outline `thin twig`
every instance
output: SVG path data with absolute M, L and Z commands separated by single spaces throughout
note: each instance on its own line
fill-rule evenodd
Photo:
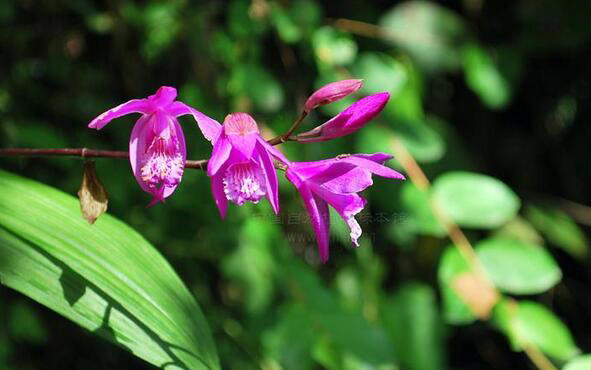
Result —
M 533 363 L 541 370 L 557 370 L 557 368 L 537 347 L 527 344 L 523 346 L 524 351 Z
M 459 226 L 453 222 L 437 204 L 432 199 L 431 206 L 435 218 L 444 226 L 449 237 L 460 253 L 469 264 L 473 272 L 483 279 L 484 282 L 500 297 L 500 293 L 487 275 L 473 247 Z M 430 182 L 419 165 L 400 140 L 392 138 L 392 146 L 395 154 L 413 183 L 422 191 L 429 191 L 430 187 Z M 523 346 L 523 350 L 535 366 L 542 370 L 558 370 L 553 364 L 535 345 L 529 343 Z
M 587 226 L 591 226 L 591 207 L 586 205 L 581 204 L 570 200 L 564 199 L 560 199 L 560 205 L 563 211 L 564 211 L 568 214 L 577 222 Z
M 125 159 L 129 159 L 129 153 L 125 151 L 120 151 L 100 150 L 85 148 L 57 148 L 45 149 L 23 148 L 0 148 L 0 157 L 40 157 L 55 156 L 89 158 L 104 158 Z M 187 168 L 206 170 L 208 161 L 206 158 L 202 160 L 187 160 L 185 166 Z
M 373 38 L 380 38 L 384 36 L 384 32 L 382 28 L 376 25 L 364 22 L 348 19 L 340 18 L 333 21 L 329 18 L 329 22 L 333 23 L 334 27 L 342 30 L 363 36 Z
M 472 269 L 476 273 L 492 286 L 490 280 L 484 271 L 470 242 L 462 231 L 445 213 L 433 200 L 431 205 L 434 215 L 441 225 L 445 227 L 448 235 Z M 431 185 L 428 179 L 415 159 L 408 151 L 404 145 L 399 139 L 392 138 L 392 146 L 397 158 L 405 169 L 411 180 L 421 191 L 425 192 L 429 190 Z
M 44 149 L 22 148 L 0 148 L 0 156 L 7 157 L 33 157 L 56 156 L 78 157 L 85 158 L 96 158 L 100 157 L 107 158 L 117 158 L 124 159 L 128 158 L 128 152 L 124 151 L 120 151 L 98 150 L 86 148 L 66 148 Z
M 50 157 L 54 156 L 71 157 L 79 157 L 84 159 L 91 158 L 101 158 L 124 159 L 129 159 L 129 152 L 121 151 L 100 150 L 84 148 L 57 148 L 45 149 L 23 148 L 0 148 L 0 157 Z M 185 164 L 185 168 L 196 169 L 203 170 L 203 171 L 207 170 L 208 159 L 202 159 L 200 160 L 187 160 Z M 286 171 L 287 167 L 280 163 L 275 163 L 275 168 L 282 171 Z
M 303 110 L 300 115 L 285 134 L 281 135 L 269 140 L 268 141 L 269 144 L 274 145 L 280 144 L 285 142 L 288 141 L 293 133 L 299 126 L 307 115 L 307 112 Z

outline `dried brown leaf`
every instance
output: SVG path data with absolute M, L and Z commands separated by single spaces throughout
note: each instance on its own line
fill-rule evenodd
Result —
M 77 194 L 79 198 L 82 215 L 90 224 L 93 224 L 99 216 L 107 210 L 108 202 L 108 194 L 105 188 L 97 176 L 95 166 L 93 161 L 86 161 L 84 164 L 84 173 L 81 186 Z

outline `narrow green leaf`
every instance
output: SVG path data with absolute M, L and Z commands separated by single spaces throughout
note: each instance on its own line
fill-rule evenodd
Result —
M 480 242 L 475 246 L 479 258 L 495 286 L 504 292 L 518 294 L 535 294 L 544 292 L 559 282 L 562 276 L 561 270 L 552 257 L 544 248 L 528 242 L 505 238 L 492 238 Z
M 181 369 L 218 369 L 219 365 L 213 341 L 203 314 L 190 293 L 166 261 L 143 237 L 120 221 L 105 213 L 92 227 L 81 217 L 78 203 L 75 198 L 50 187 L 0 170 L 0 282 L 26 295 L 89 330 L 113 342 L 156 366 Z
M 588 253 L 588 244 L 585 236 L 579 227 L 567 214 L 560 210 L 533 206 L 529 206 L 526 210 L 526 216 L 535 227 L 552 243 L 569 253 L 576 258 L 582 258 Z
M 448 172 L 437 178 L 433 186 L 433 195 L 439 206 L 460 226 L 478 228 L 497 228 L 514 217 L 520 206 L 520 201 L 516 194 L 506 185 L 499 180 L 485 175 L 467 172 Z
M 510 85 L 486 50 L 477 45 L 469 45 L 463 50 L 464 70 L 467 85 L 478 95 L 483 103 L 489 107 L 495 109 L 503 108 L 509 102 L 511 95 Z

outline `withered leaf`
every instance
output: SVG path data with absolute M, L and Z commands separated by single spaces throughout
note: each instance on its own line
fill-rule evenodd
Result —
M 93 224 L 99 216 L 107 210 L 108 202 L 108 194 L 105 188 L 97 176 L 94 161 L 86 161 L 84 164 L 84 173 L 81 186 L 77 194 L 79 198 L 82 215 L 90 224 Z

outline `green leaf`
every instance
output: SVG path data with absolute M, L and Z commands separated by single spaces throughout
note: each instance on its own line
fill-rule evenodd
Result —
M 460 49 L 462 41 L 465 36 L 465 26 L 462 19 L 454 12 L 433 2 L 423 1 L 407 1 L 397 5 L 385 14 L 379 22 L 384 31 L 384 38 L 391 43 L 404 49 L 427 70 L 436 70 L 454 68 L 459 65 L 460 57 Z
M 535 227 L 552 243 L 562 248 L 576 258 L 582 258 L 588 253 L 588 244 L 585 235 L 574 221 L 565 213 L 561 210 L 543 207 L 529 206 L 526 210 L 526 216 Z
M 255 107 L 265 112 L 275 112 L 280 109 L 284 101 L 284 92 L 280 83 L 275 79 L 273 75 L 260 65 L 256 64 L 239 64 L 233 71 L 229 86 L 230 90 L 236 94 L 251 99 Z
M 403 367 L 413 370 L 427 370 L 444 368 L 442 331 L 443 327 L 437 307 L 435 294 L 429 286 L 417 283 L 410 283 L 405 285 L 382 306 L 382 314 L 384 325 L 393 341 L 395 350 Z
M 403 120 L 398 120 L 394 122 L 392 126 L 395 134 L 404 144 L 409 151 L 417 161 L 424 163 L 436 162 L 444 155 L 446 148 L 445 143 L 439 133 L 431 127 L 431 122 L 438 119 L 434 117 L 428 117 L 424 120 L 409 121 Z
M 494 236 L 499 237 L 503 237 L 520 240 L 533 243 L 539 245 L 543 245 L 544 241 L 542 237 L 536 230 L 528 221 L 521 217 L 518 216 L 508 222 L 500 228 L 494 232 Z
M 567 361 L 581 352 L 575 343 L 569 330 L 554 313 L 539 303 L 528 301 L 517 302 L 504 300 L 495 311 L 495 319 L 500 325 L 501 330 L 508 336 L 515 350 L 521 350 L 525 346 L 531 345 L 536 347 L 545 353 L 554 358 L 561 361 Z
M 441 237 L 446 233 L 445 229 L 442 227 L 433 214 L 430 202 L 430 192 L 423 191 L 419 189 L 411 182 L 406 182 L 402 185 L 402 189 L 400 194 L 402 207 L 408 215 L 406 222 L 412 223 L 412 225 L 417 232 Z
M 293 43 L 297 42 L 302 38 L 302 34 L 299 28 L 291 16 L 291 13 L 278 4 L 276 3 L 272 3 L 271 8 L 272 9 L 270 18 L 278 33 L 280 37 L 284 42 L 289 43 Z
M 591 369 L 591 355 L 584 355 L 575 358 L 568 362 L 562 369 L 563 370 L 586 370 Z
M 467 172 L 448 172 L 437 178 L 433 186 L 433 195 L 438 204 L 448 216 L 461 226 L 477 228 L 497 228 L 514 217 L 520 206 L 520 201 L 516 194 L 506 185 L 499 180 L 485 175 Z
M 154 365 L 167 368 L 218 369 L 219 365 L 213 341 L 203 314 L 191 294 L 163 257 L 143 237 L 120 221 L 105 213 L 92 227 L 81 216 L 78 202 L 74 197 L 39 183 L 0 170 L 0 282 L 26 295 L 89 330 L 111 341 Z
M 325 26 L 316 30 L 312 38 L 312 43 L 319 66 L 324 67 L 343 66 L 351 63 L 354 59 L 357 53 L 357 45 L 350 35 L 346 33 L 338 31 L 329 26 Z
M 544 292 L 559 282 L 562 276 L 561 270 L 552 257 L 544 248 L 528 242 L 505 238 L 492 238 L 480 242 L 475 246 L 479 258 L 495 286 L 504 292 L 518 294 L 535 294 Z
M 387 54 L 366 52 L 360 55 L 353 66 L 352 70 L 355 78 L 359 78 L 364 80 L 364 85 L 362 91 L 367 94 L 371 94 L 386 91 L 390 93 L 394 99 L 398 94 L 407 82 L 406 69 L 404 65 Z
M 510 101 L 511 93 L 509 81 L 505 78 L 486 50 L 476 45 L 470 45 L 465 48 L 463 53 L 464 65 L 464 71 L 467 84 L 480 98 L 483 103 L 489 107 L 495 109 L 503 108 Z
M 438 279 L 442 293 L 443 307 L 443 312 L 445 321 L 452 324 L 469 324 L 475 320 L 475 316 L 470 309 L 453 288 L 452 284 L 455 279 L 462 274 L 470 271 L 468 264 L 458 251 L 454 246 L 449 246 L 444 252 L 440 260 L 438 270 Z
M 312 348 L 317 338 L 315 328 L 310 325 L 310 316 L 303 306 L 296 304 L 287 305 L 278 309 L 279 315 L 275 326 L 265 332 L 262 337 L 262 341 L 266 355 L 270 357 L 287 369 L 309 369 L 313 368 L 311 353 Z

